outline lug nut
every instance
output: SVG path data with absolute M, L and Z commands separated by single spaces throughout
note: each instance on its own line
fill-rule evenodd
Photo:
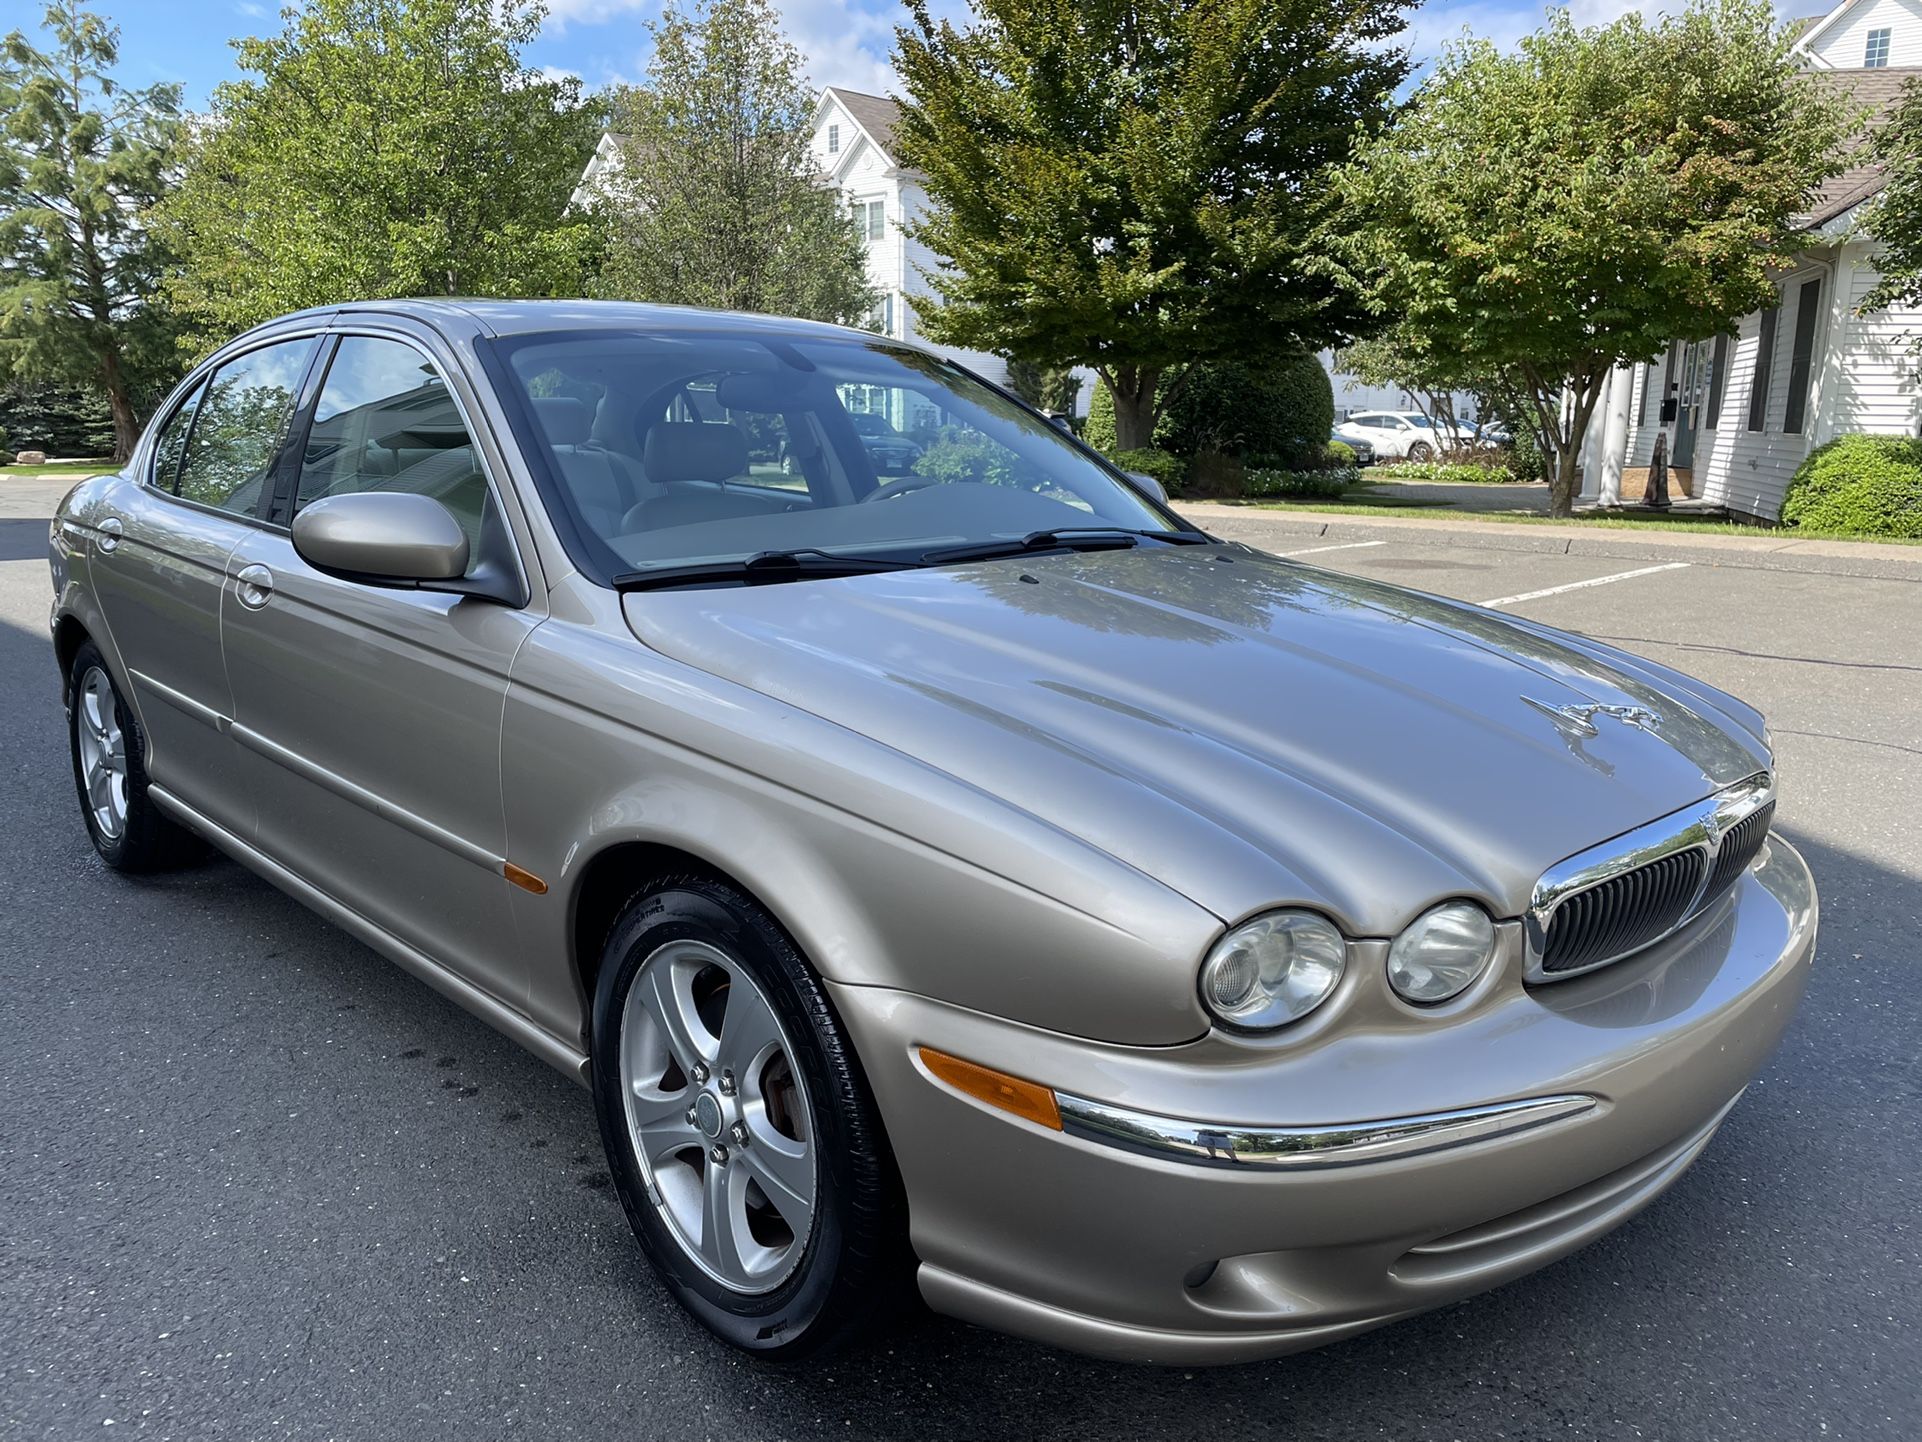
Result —
M 720 1075 L 719 1084 L 719 1089 L 722 1095 L 731 1096 L 735 1094 L 736 1086 L 734 1076 L 730 1069 L 723 1069 Z
M 728 1148 L 718 1142 L 711 1147 L 709 1155 L 712 1162 L 718 1165 L 725 1165 L 728 1160 Z
M 690 1126 L 694 1126 L 698 1124 L 697 1113 L 695 1107 L 689 1107 L 685 1114 L 685 1120 Z
M 730 1136 L 737 1145 L 744 1148 L 748 1145 L 749 1139 L 748 1130 L 744 1122 L 737 1121 L 730 1127 Z
M 698 1084 L 704 1084 L 708 1081 L 710 1074 L 709 1069 L 705 1063 L 697 1061 L 693 1066 L 692 1071 L 693 1080 Z

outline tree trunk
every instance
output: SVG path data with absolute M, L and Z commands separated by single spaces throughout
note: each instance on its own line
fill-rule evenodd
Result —
M 102 373 L 114 427 L 114 461 L 123 464 L 130 459 L 141 433 L 118 357 L 111 349 L 103 359 Z
M 1567 518 L 1572 515 L 1573 499 L 1580 489 L 1579 436 L 1572 444 L 1557 446 L 1554 473 L 1551 477 L 1549 515 L 1555 518 Z
M 1117 449 L 1122 452 L 1152 447 L 1155 422 L 1154 407 L 1154 383 L 1150 381 L 1137 387 L 1132 394 L 1118 390 L 1114 394 Z

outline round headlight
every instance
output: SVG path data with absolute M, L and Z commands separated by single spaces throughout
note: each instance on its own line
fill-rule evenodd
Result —
M 1493 922 L 1480 907 L 1465 901 L 1453 901 L 1434 907 L 1413 921 L 1392 943 L 1388 959 L 1388 975 L 1394 990 L 1406 1000 L 1419 1004 L 1432 1004 L 1450 999 L 1466 989 L 1486 968 L 1494 952 L 1495 934 Z
M 1200 991 L 1208 1010 L 1223 1023 L 1236 1029 L 1267 1030 L 1297 1020 L 1317 1007 L 1335 990 L 1345 968 L 1346 944 L 1336 926 L 1317 914 L 1301 911 L 1279 911 L 1250 920 L 1228 933 L 1211 949 L 1200 970 Z

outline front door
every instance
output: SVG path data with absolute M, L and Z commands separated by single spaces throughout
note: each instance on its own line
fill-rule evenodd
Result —
M 243 837 L 252 833 L 252 798 L 225 727 L 233 707 L 219 631 L 223 583 L 230 554 L 245 539 L 262 533 L 257 518 L 302 382 L 319 342 L 312 336 L 271 343 L 229 359 L 184 395 L 162 421 L 139 477 L 114 489 L 109 532 L 95 540 L 89 571 L 146 736 L 148 772 L 153 782 L 221 826 Z
M 223 631 L 235 708 L 234 738 L 248 758 L 258 800 L 260 848 L 346 907 L 508 1004 L 521 1005 L 525 983 L 506 894 L 499 735 L 511 660 L 539 616 L 488 600 L 367 585 L 323 574 L 298 557 L 289 533 L 267 530 L 243 540 L 229 560 L 230 594 Z M 328 360 L 299 463 L 293 510 L 326 496 L 373 490 L 407 491 L 439 499 L 466 528 L 477 564 L 483 527 L 501 527 L 500 510 L 461 411 L 432 358 L 412 343 L 390 336 L 344 335 Z
M 1711 342 L 1680 343 L 1681 358 L 1675 438 L 1669 458 L 1673 468 L 1691 468 L 1696 438 L 1701 428 L 1702 412 L 1707 390 Z

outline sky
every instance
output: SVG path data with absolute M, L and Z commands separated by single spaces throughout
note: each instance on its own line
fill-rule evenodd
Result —
M 229 38 L 274 33 L 281 27 L 275 0 L 90 0 L 90 5 L 121 26 L 122 81 L 137 87 L 163 81 L 181 83 L 188 108 L 201 109 L 215 84 L 236 75 Z M 897 87 L 889 61 L 894 29 L 907 13 L 899 0 L 776 0 L 789 36 L 805 56 L 812 81 L 882 94 Z M 530 65 L 579 75 L 588 89 L 642 78 L 648 58 L 646 21 L 660 12 L 663 0 L 551 0 L 541 34 L 525 55 Z M 1406 39 L 1417 59 L 1429 58 L 1465 30 L 1505 46 L 1539 25 L 1545 12 L 1540 0 L 1430 0 L 1413 14 Z M 1606 23 L 1629 11 L 1657 9 L 1661 0 L 1571 0 L 1578 24 Z M 0 0 L 0 27 L 35 29 L 41 0 Z M 1823 14 L 1830 0 L 1777 0 L 1783 15 Z M 937 14 L 962 15 L 965 0 L 932 0 Z

